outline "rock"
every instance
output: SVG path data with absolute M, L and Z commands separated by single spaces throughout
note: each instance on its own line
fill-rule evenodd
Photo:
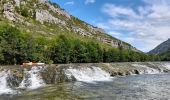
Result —
M 60 25 L 66 26 L 66 25 L 65 21 L 63 21 L 53 16 L 48 12 L 50 11 L 44 10 L 37 10 L 36 13 L 36 20 L 42 23 L 43 24 L 45 22 L 57 24 L 62 24 Z
M 64 66 L 50 66 L 50 65 L 46 67 L 41 73 L 41 75 L 44 81 L 48 84 L 54 84 L 58 83 L 65 82 L 75 81 L 75 78 L 73 78 L 69 79 L 66 75 L 64 71 Z
M 7 4 L 4 4 L 3 11 L 4 17 L 11 21 L 15 21 L 16 20 L 15 16 L 14 9 L 13 5 L 9 3 L 5 3 Z
M 39 0 L 40 3 L 48 3 L 50 1 L 48 0 Z
M 15 5 L 19 7 L 20 7 L 20 0 L 13 0 L 15 1 Z
M 92 34 L 89 32 L 77 26 L 72 26 L 72 30 L 76 33 L 78 33 L 83 36 L 92 37 Z
M 132 71 L 135 72 L 133 73 L 137 75 L 141 73 L 137 70 Z
M 59 28 L 59 32 L 70 33 L 77 33 L 84 37 L 91 38 L 95 39 L 95 41 L 99 41 L 108 44 L 114 48 L 118 48 L 120 45 L 120 43 L 122 47 L 126 49 L 132 49 L 133 51 L 137 51 L 135 48 L 130 45 L 128 45 L 125 43 L 120 41 L 120 40 L 114 38 L 110 38 L 112 37 L 105 34 L 107 33 L 102 29 L 91 25 L 74 17 L 67 12 L 61 8 L 56 4 L 56 5 L 52 3 L 51 4 L 49 0 L 32 0 L 31 2 L 28 0 L 5 0 L 6 3 L 4 4 L 0 4 L 0 10 L 3 11 L 3 16 L 7 19 L 11 21 L 14 26 L 15 26 L 17 22 L 17 25 L 24 26 L 25 28 L 26 29 L 36 25 L 36 24 L 32 21 L 36 19 L 38 21 L 42 24 L 45 24 L 41 26 L 38 26 L 41 28 L 35 28 L 34 31 L 35 32 L 39 34 L 48 35 L 52 33 L 53 35 L 58 33 L 55 31 L 50 30 L 53 29 L 55 30 L 55 27 L 50 27 L 48 31 L 48 28 L 47 31 L 41 30 L 44 27 L 42 26 L 48 27 L 48 25 L 55 26 L 56 26 Z M 23 12 L 27 12 L 26 16 L 23 16 Z
M 47 4 L 47 5 L 51 11 L 55 12 L 53 13 L 58 13 L 58 15 L 62 15 L 68 18 L 68 19 L 72 19 L 71 18 L 70 14 L 69 14 L 63 10 L 62 10 L 59 8 L 55 7 L 52 5 L 48 3 Z
M 123 76 L 125 75 L 121 72 L 117 72 L 119 73 L 116 75 Z

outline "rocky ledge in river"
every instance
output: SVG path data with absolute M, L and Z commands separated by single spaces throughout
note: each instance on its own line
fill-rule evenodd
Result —
M 68 76 L 65 71 L 68 69 L 72 69 L 81 70 L 88 68 L 94 70 L 93 67 L 99 68 L 109 73 L 111 77 L 122 76 L 130 75 L 147 74 L 151 74 L 166 73 L 170 72 L 170 63 L 166 62 L 135 62 L 133 63 L 93 63 L 75 64 L 65 64 L 47 65 L 41 66 L 41 70 L 39 70 L 38 75 L 43 79 L 46 84 L 54 84 L 63 82 L 76 81 L 76 79 L 73 74 L 71 77 L 68 77 Z M 9 84 L 9 86 L 14 87 L 19 87 L 19 85 L 22 81 L 24 78 L 25 70 L 31 70 L 31 68 L 23 68 L 20 66 L 1 66 L 0 69 L 0 71 L 5 71 L 9 73 L 10 73 L 10 77 L 7 80 Z M 35 72 L 33 71 L 33 73 L 37 73 Z

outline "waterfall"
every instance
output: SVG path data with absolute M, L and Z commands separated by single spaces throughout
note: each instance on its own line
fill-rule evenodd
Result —
M 23 80 L 20 85 L 21 88 L 35 89 L 40 87 L 44 85 L 45 85 L 45 83 L 40 75 L 40 70 L 41 72 L 42 68 L 41 66 L 35 66 L 30 69 L 32 70 L 27 71 L 27 70 L 26 68 L 24 72 L 25 74 L 25 75 Z
M 137 64 L 132 64 L 132 66 L 140 68 L 139 69 L 139 73 L 142 74 L 156 74 L 160 73 L 160 71 L 156 69 L 148 67 L 149 66 Z
M 111 79 L 110 74 L 100 68 L 96 67 L 92 67 L 90 68 L 84 68 L 78 69 L 70 68 L 65 70 L 65 74 L 66 74 L 68 78 L 72 78 L 73 77 L 78 81 L 87 82 L 92 83 L 90 82 L 101 81 L 111 81 L 112 77 Z
M 8 78 L 10 77 L 10 70 L 5 70 L 1 72 L 0 73 L 0 94 L 13 94 L 15 91 L 11 89 L 8 82 Z
M 170 70 L 170 63 L 166 63 L 162 66 L 168 70 Z

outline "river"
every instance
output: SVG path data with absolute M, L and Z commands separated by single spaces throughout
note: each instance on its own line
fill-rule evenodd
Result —
M 155 62 L 154 63 L 148 62 L 134 63 L 114 63 L 110 64 L 106 63 L 102 64 L 79 64 L 57 65 L 51 66 L 47 65 L 43 66 L 31 66 L 28 68 L 23 68 L 19 66 L 7 66 L 1 67 L 0 74 L 0 100 L 170 100 L 170 63 L 166 62 L 159 62 L 161 63 Z
M 100 82 L 75 82 L 63 83 L 52 85 L 47 85 L 38 89 L 32 90 L 26 90 L 21 93 L 13 95 L 4 95 L 0 96 L 0 100 L 170 100 L 170 74 L 154 74 L 150 75 L 135 75 L 123 77 L 116 77 L 112 79 L 110 80 L 112 81 Z

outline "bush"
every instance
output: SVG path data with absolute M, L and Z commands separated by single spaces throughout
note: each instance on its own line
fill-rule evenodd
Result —
M 29 15 L 28 9 L 24 7 L 22 7 L 21 10 L 21 15 L 25 17 L 28 17 Z

